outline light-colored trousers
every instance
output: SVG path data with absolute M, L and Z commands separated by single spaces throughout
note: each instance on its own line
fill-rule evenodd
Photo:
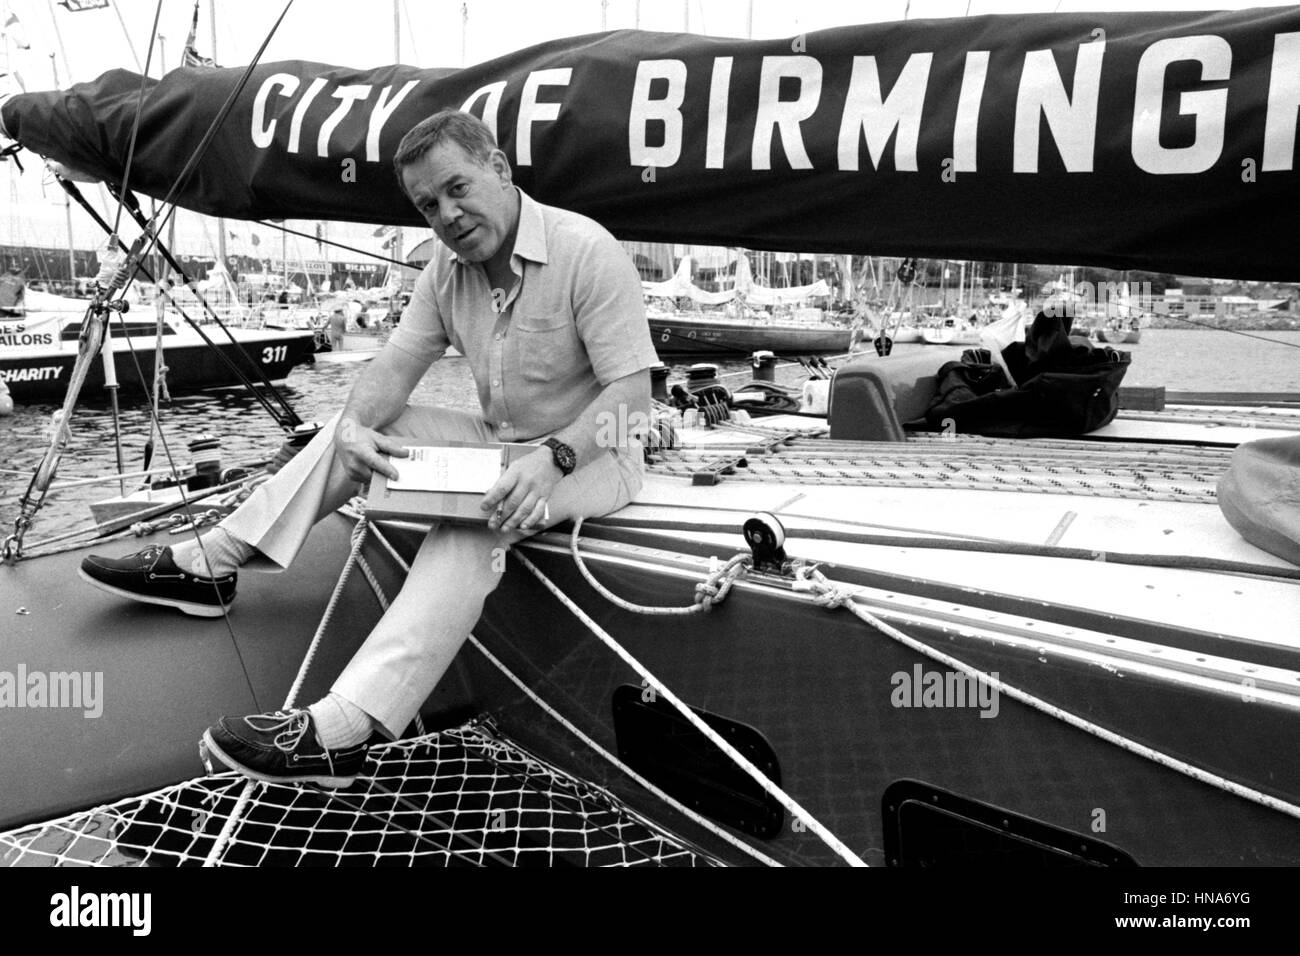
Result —
M 504 562 L 493 558 L 497 548 L 505 548 L 537 531 L 502 533 L 478 526 L 434 524 L 418 551 L 402 589 L 331 689 L 366 712 L 393 738 L 400 736 L 438 683 L 481 615 L 484 601 L 500 582 Z M 317 521 L 335 511 L 357 492 L 357 483 L 346 475 L 335 456 L 334 434 L 339 415 L 334 417 L 297 456 L 221 523 L 231 535 L 255 547 L 259 553 L 248 567 L 279 571 L 291 563 Z M 633 441 L 616 455 L 606 452 L 558 482 L 548 500 L 550 524 L 607 514 L 627 504 L 640 488 L 643 474 L 640 445 Z M 383 433 L 419 445 L 448 440 L 497 441 L 494 429 L 475 415 L 452 409 L 409 406 Z

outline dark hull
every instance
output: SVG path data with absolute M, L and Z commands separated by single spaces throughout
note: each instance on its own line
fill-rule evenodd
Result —
M 854 330 L 843 328 L 803 328 L 788 326 L 748 326 L 700 321 L 663 320 L 651 318 L 649 322 L 653 344 L 660 355 L 750 353 L 760 350 L 767 350 L 777 354 L 842 354 L 850 350 Z
M 767 738 L 779 758 L 782 787 L 869 864 L 885 865 L 885 792 L 900 781 L 918 781 L 1113 847 L 1142 865 L 1297 865 L 1300 861 L 1300 822 L 1132 754 L 1004 696 L 995 718 L 985 720 L 974 708 L 898 708 L 891 703 L 891 675 L 941 666 L 875 632 L 844 611 L 829 612 L 779 593 L 734 592 L 723 608 L 688 618 L 649 618 L 617 610 L 579 581 L 568 553 L 534 554 L 528 554 L 639 661 L 693 706 L 753 726 Z M 1046 667 L 1035 652 L 965 646 L 952 631 L 914 627 L 909 632 L 974 666 L 1154 747 L 1293 802 L 1300 793 L 1300 772 L 1290 752 L 1300 726 L 1294 714 L 1261 703 L 1219 698 L 1132 675 L 1122 679 L 1092 666 L 1056 660 Z M 602 744 L 618 752 L 610 704 L 618 686 L 642 682 L 527 576 L 511 574 L 476 632 L 521 676 Z M 689 604 L 692 586 L 677 576 L 605 565 L 593 569 L 605 585 L 624 598 L 643 604 Z M 521 699 L 500 713 L 506 733 L 561 762 L 573 748 L 572 739 Z M 792 832 L 788 819 L 779 837 L 759 843 L 764 851 L 790 864 L 831 864 L 837 859 L 811 832 Z M 599 761 L 580 759 L 576 769 L 614 787 L 631 805 L 663 819 L 663 806 L 615 778 Z M 462 657 L 473 686 L 490 687 L 497 679 L 476 656 Z M 529 606 L 527 618 L 507 609 Z
M 778 761 L 780 786 L 870 865 L 891 864 L 884 848 L 897 840 L 885 794 L 910 780 L 986 805 L 999 815 L 1099 844 L 1116 859 L 1147 865 L 1300 865 L 1300 822 L 1163 767 L 1003 696 L 992 719 L 973 707 L 898 707 L 892 699 L 891 676 L 940 666 L 871 630 L 845 611 L 828 611 L 780 587 L 741 585 L 713 613 L 667 620 L 618 610 L 582 583 L 565 548 L 530 544 L 522 551 L 655 675 L 693 706 L 753 727 L 769 742 Z M 0 755 L 4 795 L 0 827 L 7 828 L 198 776 L 195 740 L 217 716 L 280 707 L 347 553 L 349 523 L 337 516 L 319 526 L 293 568 L 281 575 L 240 574 L 240 597 L 231 617 L 235 645 L 221 620 L 197 620 L 106 596 L 75 580 L 76 552 L 0 569 L 6 595 L 30 612 L 17 618 L 9 638 L 14 657 L 32 670 L 103 671 L 105 707 L 98 721 L 72 711 L 8 709 L 0 713 L 6 739 L 23 742 Z M 959 629 L 914 624 L 909 634 L 1103 726 L 1292 803 L 1300 792 L 1300 767 L 1293 758 L 1295 711 L 1132 674 L 1120 675 L 1063 657 L 966 639 Z M 544 700 L 614 754 L 630 748 L 616 733 L 611 704 L 620 686 L 643 690 L 640 680 L 514 560 L 474 634 Z M 601 761 L 504 677 L 479 651 L 467 644 L 423 711 L 429 727 L 453 726 L 478 713 L 493 715 L 505 734 L 549 761 L 608 789 L 650 818 L 727 861 L 752 862 Z M 314 701 L 325 691 L 380 613 L 361 575 L 351 577 L 298 702 Z M 591 569 L 615 593 L 642 604 L 689 604 L 693 583 L 668 561 L 627 566 L 592 555 Z M 1071 624 L 1068 611 L 840 568 L 839 580 L 1029 616 Z M 820 865 L 840 862 L 816 837 L 784 820 L 775 836 L 751 842 L 787 865 Z M 1126 621 L 1080 619 L 1078 625 L 1177 646 L 1187 634 Z M 403 575 L 373 538 L 363 552 L 389 597 L 395 593 Z M 1296 669 L 1295 651 L 1224 648 L 1245 661 Z M 422 533 L 384 526 L 401 553 L 411 556 Z M 663 542 L 628 532 L 621 536 L 648 547 Z M 717 553 L 716 546 L 685 546 L 687 554 Z
M 258 381 L 257 368 L 270 380 L 283 380 L 298 364 L 311 364 L 314 345 L 312 337 L 299 332 L 286 332 L 283 336 L 262 338 L 239 347 L 210 333 L 218 353 L 204 344 L 167 346 L 164 357 L 169 391 L 173 393 L 240 384 L 240 380 L 222 356 L 251 380 Z M 76 357 L 75 351 L 68 350 L 43 356 L 0 357 L 0 374 L 16 404 L 63 401 Z M 142 338 L 132 338 L 134 355 L 120 348 L 115 352 L 115 368 L 123 402 L 145 397 L 152 385 L 154 370 L 153 340 Z M 104 383 L 103 362 L 97 358 L 90 366 L 82 394 L 88 396 L 102 394 Z

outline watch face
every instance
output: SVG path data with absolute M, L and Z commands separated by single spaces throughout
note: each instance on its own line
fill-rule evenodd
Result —
M 546 443 L 552 450 L 555 462 L 565 475 L 570 474 L 576 466 L 576 456 L 572 448 L 556 439 L 551 437 Z

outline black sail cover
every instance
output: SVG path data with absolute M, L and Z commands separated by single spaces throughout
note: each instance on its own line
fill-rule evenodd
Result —
M 400 65 L 360 71 L 301 61 L 260 64 L 179 198 L 185 208 L 236 218 L 298 218 L 409 224 L 421 221 L 395 182 L 390 160 L 405 130 L 439 108 L 467 108 L 491 123 L 522 187 L 541 201 L 589 214 L 622 238 L 808 251 L 1069 263 L 1260 279 L 1300 280 L 1295 231 L 1300 184 L 1296 168 L 1296 131 L 1300 102 L 1300 7 L 1229 12 L 991 16 L 842 27 L 779 40 L 753 41 L 624 30 L 552 41 L 462 70 L 425 70 Z M 121 181 L 137 106 L 139 76 L 114 70 L 68 91 L 18 94 L 2 107 L 4 129 L 29 149 L 104 179 Z M 130 186 L 162 198 L 242 74 L 240 69 L 181 68 L 147 84 Z

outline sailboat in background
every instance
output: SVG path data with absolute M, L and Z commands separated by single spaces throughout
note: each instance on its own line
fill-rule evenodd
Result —
M 699 354 L 747 355 L 763 350 L 778 354 L 842 354 L 851 351 L 860 336 L 856 328 L 827 321 L 823 308 L 799 307 L 810 299 L 828 299 L 832 291 L 825 280 L 795 288 L 772 288 L 755 284 L 748 254 L 739 249 L 734 265 L 734 281 L 732 288 L 714 292 L 699 288 L 692 280 L 692 261 L 689 255 L 682 258 L 673 277 L 661 283 L 642 282 L 653 342 L 660 356 Z M 696 306 L 695 312 L 678 308 L 676 303 L 685 300 Z

